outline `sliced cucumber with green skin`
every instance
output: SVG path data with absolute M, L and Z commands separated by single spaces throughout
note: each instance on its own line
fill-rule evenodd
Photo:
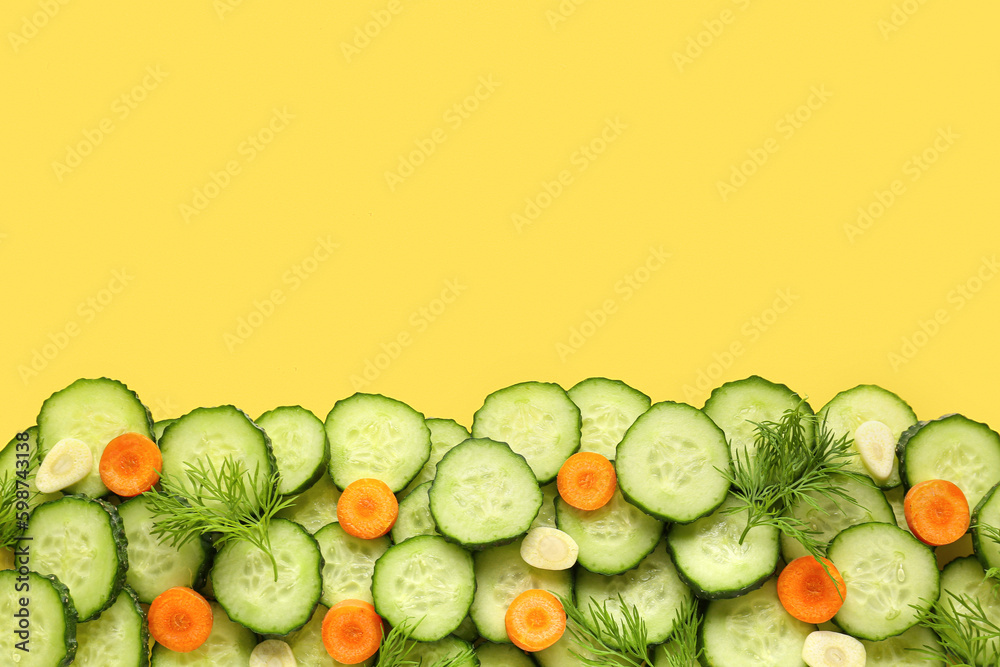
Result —
M 418 536 L 391 547 L 376 562 L 372 582 L 372 590 L 375 609 L 380 616 L 393 626 L 422 619 L 410 635 L 415 641 L 435 641 L 444 637 L 458 628 L 468 613 L 474 597 L 476 583 L 472 557 L 468 551 L 437 536 Z
M 449 667 L 480 667 L 480 662 L 473 651 L 470 643 L 454 636 L 450 636 L 433 642 L 409 642 L 407 645 L 409 649 L 405 659 L 416 663 L 421 667 L 430 667 L 445 659 L 453 660 L 461 656 L 466 651 L 470 652 L 468 659 L 456 662 Z
M 837 567 L 847 587 L 844 603 L 833 620 L 836 625 L 857 638 L 878 641 L 903 633 L 918 622 L 919 615 L 914 606 L 919 606 L 922 599 L 932 602 L 938 598 L 939 573 L 934 552 L 906 531 L 886 523 L 867 523 L 844 529 L 830 543 L 827 556 Z
M 126 540 L 121 520 L 115 508 L 105 502 L 79 495 L 65 497 L 40 505 L 31 515 L 25 537 L 31 538 L 31 568 L 39 573 L 55 575 L 70 591 L 80 622 L 90 621 L 115 602 L 125 582 L 128 566 Z
M 512 644 L 499 644 L 486 641 L 476 647 L 475 651 L 480 663 L 480 667 L 535 667 L 535 661 L 526 653 Z
M 651 398 L 621 381 L 598 377 L 585 379 L 567 391 L 568 396 L 580 409 L 582 422 L 580 451 L 598 453 L 614 461 L 617 446 L 627 430 L 651 405 Z
M 0 660 L 7 665 L 20 665 L 24 667 L 64 667 L 72 663 L 77 649 L 77 615 L 67 588 L 55 577 L 41 575 L 35 572 L 20 574 L 13 570 L 2 570 L 0 574 L 0 642 Z M 22 629 L 19 622 L 26 614 L 28 627 Z M 22 599 L 28 601 L 28 606 L 21 605 Z
M 917 418 L 911 407 L 897 395 L 877 385 L 860 385 L 838 393 L 818 412 L 819 423 L 824 423 L 835 439 L 846 436 L 853 441 L 855 433 L 860 425 L 869 421 L 877 421 L 886 425 L 897 442 L 904 431 L 917 423 Z M 851 449 L 853 456 L 847 465 L 847 470 L 871 476 L 861 460 L 856 447 L 852 442 Z M 893 464 L 892 472 L 886 481 L 873 480 L 882 488 L 892 488 L 901 485 L 898 458 Z
M 735 461 L 738 452 L 741 458 L 752 456 L 756 449 L 755 437 L 756 423 L 778 422 L 786 411 L 794 409 L 801 404 L 801 412 L 812 416 L 813 412 L 807 403 L 801 401 L 800 396 L 785 385 L 771 382 L 759 376 L 754 375 L 744 379 L 726 383 L 715 389 L 705 403 L 703 410 L 724 432 L 730 447 L 731 455 Z M 803 422 L 808 438 L 812 439 L 814 430 L 812 422 Z
M 322 573 L 323 587 L 320 601 L 328 607 L 347 599 L 355 599 L 372 603 L 371 583 L 375 563 L 390 546 L 389 538 L 362 539 L 348 534 L 337 522 L 326 526 L 314 535 L 324 560 Z
M 80 379 L 46 399 L 42 405 L 38 418 L 38 443 L 41 460 L 56 443 L 65 438 L 76 438 L 86 443 L 93 453 L 95 464 L 86 477 L 65 489 L 65 493 L 77 493 L 95 497 L 106 495 L 108 490 L 101 480 L 98 466 L 105 447 L 114 438 L 125 433 L 133 432 L 153 438 L 153 423 L 149 411 L 134 392 L 121 382 L 106 378 L 93 379 Z
M 652 667 L 677 667 L 679 657 L 678 653 L 680 649 L 674 640 L 672 640 L 656 646 L 653 653 L 653 660 Z M 682 662 L 683 667 L 701 667 L 702 663 L 698 661 L 692 661 L 685 664 Z
M 904 498 L 905 500 L 905 489 L 902 485 L 892 489 L 884 490 L 884 495 L 892 510 L 895 520 L 897 526 L 911 533 L 905 517 Z
M 153 647 L 151 657 L 151 667 L 245 667 L 249 664 L 250 656 L 257 643 L 255 635 L 248 629 L 230 620 L 223 607 L 212 601 L 213 624 L 209 637 L 199 648 L 187 653 L 174 652 L 157 643 Z
M 556 499 L 556 523 L 558 528 L 571 536 L 579 546 L 578 564 L 592 572 L 610 575 L 619 574 L 634 567 L 654 549 L 663 533 L 663 523 L 642 511 L 624 499 L 617 489 L 608 504 L 596 510 L 581 510 L 571 506 L 560 498 Z
M 656 644 L 666 641 L 674 629 L 678 616 L 685 604 L 694 599 L 692 592 L 681 579 L 667 550 L 665 542 L 661 542 L 636 568 L 619 575 L 608 576 L 582 571 L 576 576 L 575 591 L 577 607 L 589 614 L 592 604 L 600 608 L 605 607 L 620 624 L 624 620 L 619 600 L 623 600 L 626 606 L 634 606 L 647 625 L 647 644 Z M 600 628 L 592 627 L 595 632 Z
M 555 503 L 558 496 L 557 484 L 554 482 L 540 487 L 542 492 L 543 500 L 541 508 L 530 526 L 529 530 L 538 527 L 556 527 L 555 512 Z
M 457 637 L 471 643 L 475 642 L 480 636 L 474 622 L 472 621 L 471 616 L 467 615 L 463 621 L 459 626 L 452 634 Z
M 578 645 L 570 629 L 572 621 L 568 623 L 566 630 L 560 639 L 550 647 L 532 654 L 537 663 L 542 667 L 586 667 L 595 663 L 586 663 L 580 659 L 580 655 L 592 661 L 598 660 L 593 652 Z M 618 667 L 634 667 L 635 663 L 630 660 L 608 656 L 602 656 L 600 664 Z
M 265 432 L 252 422 L 246 414 L 231 404 L 209 408 L 196 408 L 180 418 L 166 429 L 159 443 L 163 462 L 163 475 L 169 475 L 186 488 L 201 491 L 188 475 L 188 467 L 195 464 L 212 465 L 218 471 L 226 459 L 239 462 L 248 476 L 257 475 L 258 486 L 256 493 L 261 495 L 276 467 L 269 440 Z
M 429 460 L 431 446 L 430 433 L 423 416 L 405 403 L 379 395 L 357 393 L 337 402 L 327 416 L 325 426 L 330 448 L 329 474 L 338 488 L 343 489 L 358 479 L 373 478 L 384 481 L 394 493 L 403 490 Z
M 987 425 L 967 418 L 957 413 L 927 422 L 920 422 L 909 429 L 901 436 L 898 448 L 902 478 L 908 488 L 928 479 L 943 479 L 954 483 L 964 492 L 970 508 L 975 508 L 987 491 L 1000 481 L 1000 436 Z
M 334 660 L 327 651 L 322 640 L 322 623 L 328 609 L 325 605 L 318 605 L 309 622 L 302 628 L 288 635 L 284 640 L 289 644 L 296 659 L 296 667 L 342 667 L 343 663 Z M 367 667 L 375 663 L 375 656 L 359 664 Z
M 711 513 L 724 501 L 730 484 L 723 472 L 730 468 L 729 449 L 723 432 L 705 413 L 687 404 L 663 401 L 653 406 L 635 421 L 618 446 L 615 467 L 621 492 L 630 502 L 649 514 L 662 520 L 686 523 Z
M 419 485 L 432 480 L 436 473 L 436 465 L 450 449 L 472 436 L 465 427 L 450 419 L 427 418 L 425 421 L 430 431 L 431 445 L 431 452 L 427 462 L 416 476 L 399 495 L 401 500 L 406 497 Z
M 945 662 L 930 660 L 916 651 L 923 649 L 935 651 L 940 650 L 941 645 L 936 635 L 930 629 L 917 625 L 900 635 L 876 642 L 861 640 L 866 652 L 866 667 L 945 667 Z
M 544 570 L 532 567 L 522 560 L 520 554 L 520 541 L 514 543 L 489 549 L 475 554 L 476 593 L 470 610 L 470 614 L 480 634 L 489 641 L 500 643 L 510 643 L 505 624 L 505 616 L 510 603 L 520 594 L 529 589 L 547 590 L 558 596 L 573 598 L 573 576 L 571 570 Z
M 704 649 L 703 659 L 706 667 L 805 667 L 801 654 L 806 637 L 817 629 L 815 625 L 805 623 L 794 618 L 784 609 L 777 595 L 776 579 L 771 578 L 760 588 L 738 598 L 712 601 L 708 604 L 700 632 L 700 642 Z
M 256 424 L 266 432 L 270 441 L 279 474 L 278 492 L 283 495 L 297 494 L 312 486 L 325 471 L 328 458 L 328 447 L 324 425 L 313 413 L 300 406 L 281 406 L 265 413 L 256 420 Z
M 292 505 L 280 511 L 276 516 L 292 520 L 301 525 L 309 532 L 314 534 L 325 526 L 338 521 L 336 509 L 341 493 L 328 474 L 324 473 L 315 484 L 297 497 Z
M 5 478 L 12 479 L 16 476 L 20 480 L 26 480 L 28 485 L 28 513 L 40 504 L 62 497 L 63 493 L 59 492 L 44 494 L 38 491 L 35 481 L 39 466 L 41 462 L 37 446 L 37 427 L 33 426 L 23 431 L 27 439 L 16 435 L 0 452 L 0 482 Z M 18 489 L 24 488 L 18 484 Z M 25 472 L 24 477 L 19 473 Z
M 941 574 L 939 603 L 949 609 L 953 606 L 960 613 L 964 613 L 964 607 L 954 600 L 956 596 L 965 596 L 980 604 L 987 620 L 994 626 L 989 628 L 980 621 L 967 621 L 971 626 L 980 629 L 983 636 L 995 632 L 995 627 L 1000 626 L 1000 592 L 994 579 L 986 579 L 985 572 L 980 563 L 972 555 L 953 560 L 945 566 Z M 1000 640 L 993 638 L 985 642 L 983 650 L 985 660 L 976 664 L 976 667 L 992 667 L 1000 663 Z
M 731 493 L 717 511 L 690 524 L 673 524 L 667 532 L 667 542 L 680 576 L 693 590 L 695 595 L 704 599 L 716 599 L 737 597 L 757 588 L 771 577 L 778 565 L 779 551 L 778 530 L 772 526 L 757 526 L 751 529 L 741 545 L 740 539 L 746 526 L 746 512 L 726 514 L 722 510 L 741 504 Z
M 158 442 L 161 438 L 167 426 L 171 424 L 176 421 L 176 418 L 171 418 L 154 422 L 153 427 L 154 436 L 154 440 Z
M 225 608 L 230 618 L 258 634 L 267 635 L 285 635 L 305 625 L 319 601 L 323 588 L 322 572 L 323 560 L 317 540 L 295 522 L 275 518 L 268 528 L 268 538 L 277 566 L 277 581 L 274 580 L 273 564 L 266 553 L 247 541 L 231 541 L 216 555 L 210 576 L 216 600 Z
M 152 531 L 155 525 L 155 516 L 149 508 L 147 500 L 141 495 L 120 504 L 117 509 L 122 521 L 127 543 L 129 568 L 127 574 L 127 583 L 135 592 L 141 602 L 149 604 L 161 593 L 173 587 L 201 588 L 208 570 L 212 549 L 210 540 L 206 537 L 192 539 L 180 547 L 171 546 L 168 538 L 153 536 Z
M 996 484 L 990 489 L 974 509 L 971 522 L 973 546 L 975 554 L 985 569 L 1000 567 L 1000 544 L 991 536 L 978 528 L 980 524 L 1000 529 L 1000 496 L 997 492 L 1000 484 Z
M 474 415 L 472 434 L 474 438 L 487 438 L 508 444 L 512 450 L 525 458 L 541 485 L 555 480 L 561 465 L 580 448 L 581 426 L 580 410 L 558 384 L 525 381 L 497 391 L 486 397 L 484 404 Z
M 115 603 L 98 618 L 77 626 L 77 634 L 78 646 L 74 664 L 80 667 L 146 667 L 149 663 L 149 635 L 146 617 L 134 592 L 127 585 L 119 595 Z
M 431 514 L 428 495 L 432 482 L 424 482 L 411 491 L 399 504 L 398 517 L 391 531 L 393 543 L 399 543 L 417 535 L 439 535 L 435 522 Z
M 895 515 L 883 492 L 875 486 L 844 475 L 836 475 L 832 479 L 835 488 L 841 489 L 849 498 L 853 498 L 857 504 L 838 496 L 829 497 L 825 494 L 813 491 L 805 494 L 814 502 L 815 507 L 807 500 L 799 498 L 785 511 L 785 515 L 803 521 L 808 529 L 817 532 L 814 536 L 819 543 L 820 550 L 824 555 L 830 540 L 845 528 L 862 523 L 879 522 L 896 525 Z M 786 563 L 810 553 L 796 538 L 781 534 L 782 555 Z
M 531 469 L 523 456 L 512 451 L 508 444 L 483 438 L 468 439 L 451 449 L 438 464 L 436 475 L 428 493 L 430 511 L 438 530 L 442 535 L 467 547 L 475 549 L 507 542 L 526 532 L 541 508 L 542 495 Z

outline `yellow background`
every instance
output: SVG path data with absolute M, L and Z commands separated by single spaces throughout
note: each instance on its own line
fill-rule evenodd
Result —
M 454 418 L 467 426 L 488 392 L 524 380 L 555 381 L 566 387 L 595 374 L 619 378 L 660 400 L 687 400 L 701 406 L 711 386 L 757 373 L 806 394 L 817 410 L 839 390 L 874 382 L 901 394 L 923 419 L 957 411 L 1000 428 L 997 388 L 1000 285 L 988 263 L 1000 245 L 997 210 L 998 3 L 876 0 L 866 3 L 547 1 L 500 3 L 406 0 L 343 3 L 204 0 L 151 5 L 120 0 L 6 0 L 0 10 L 0 147 L 0 261 L 3 267 L 0 431 L 12 433 L 33 423 L 44 398 L 79 377 L 112 376 L 132 386 L 160 420 L 203 405 L 233 403 L 254 416 L 280 404 L 303 404 L 323 418 L 334 402 L 360 388 L 401 399 L 429 416 Z M 900 194 L 866 229 L 855 228 L 859 207 L 872 208 L 899 180 Z M 385 177 L 430 139 L 435 149 L 399 183 Z M 719 186 L 740 169 L 754 172 L 724 197 Z M 319 240 L 338 245 L 325 261 L 308 262 Z M 205 189 L 216 194 L 196 215 L 187 209 Z M 936 161 L 914 175 L 912 158 L 925 152 Z M 525 225 L 526 199 L 548 204 Z M 450 282 L 460 288 L 452 303 L 435 302 Z M 670 257 L 647 274 L 652 247 Z M 241 317 L 259 324 L 241 336 Z M 245 141 L 273 139 L 258 152 Z M 763 165 L 741 164 L 764 150 Z M 953 290 L 970 282 L 971 301 Z M 295 269 L 316 269 L 296 284 Z

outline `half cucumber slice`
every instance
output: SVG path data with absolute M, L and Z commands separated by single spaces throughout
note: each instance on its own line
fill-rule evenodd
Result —
M 596 377 L 584 380 L 567 391 L 570 398 L 579 407 L 582 419 L 581 442 L 580 451 L 598 453 L 613 461 L 616 455 L 616 448 L 627 430 L 643 412 L 649 409 L 651 401 L 648 396 L 621 381 Z
M 270 440 L 279 474 L 278 492 L 283 495 L 300 493 L 314 484 L 325 471 L 328 455 L 328 448 L 324 425 L 313 413 L 299 406 L 283 406 L 265 413 L 256 420 L 256 424 L 266 432 Z

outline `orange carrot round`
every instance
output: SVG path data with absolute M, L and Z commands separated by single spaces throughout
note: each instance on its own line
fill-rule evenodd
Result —
M 614 465 L 602 455 L 592 452 L 580 452 L 571 456 L 560 468 L 557 478 L 557 487 L 560 497 L 571 506 L 584 510 L 595 510 L 607 504 L 612 498 L 617 485 L 617 479 Z
M 213 624 L 213 612 L 207 600 L 191 588 L 175 587 L 163 592 L 153 600 L 148 612 L 148 624 L 150 633 L 156 642 L 173 651 L 185 653 L 198 649 L 209 637 Z
M 780 601 L 786 611 L 800 621 L 816 624 L 828 621 L 838 612 L 846 596 L 846 585 L 838 570 L 829 559 L 821 558 L 823 564 L 813 556 L 802 556 L 788 563 L 779 576 L 777 583 L 777 592 Z
M 337 662 L 351 665 L 360 663 L 368 659 L 378 651 L 382 640 L 383 632 L 382 620 L 371 604 L 359 600 L 349 599 L 336 604 L 329 609 L 322 622 L 321 633 L 323 643 L 330 656 Z
M 99 472 L 102 481 L 107 488 L 119 496 L 132 497 L 149 490 L 158 482 L 163 460 L 160 451 L 155 443 L 147 437 L 137 433 L 126 433 L 111 440 L 104 449 L 99 465 Z
M 505 624 L 507 633 L 512 642 L 523 650 L 531 652 L 539 651 L 551 646 L 561 638 L 565 631 L 567 618 L 564 608 L 558 599 L 550 592 L 538 589 L 531 589 L 520 594 L 510 603 L 505 616 Z
M 970 525 L 970 511 L 968 502 L 962 490 L 955 484 L 945 480 L 935 479 L 921 482 L 913 486 L 906 494 L 904 500 L 904 512 L 907 523 L 912 533 L 921 541 L 930 546 L 939 546 L 954 543 L 966 533 Z
M 374 539 L 387 534 L 394 524 L 398 515 L 398 501 L 388 486 L 381 480 L 366 478 L 357 480 L 349 485 L 344 491 L 337 503 L 337 515 L 339 523 L 348 534 L 364 539 Z

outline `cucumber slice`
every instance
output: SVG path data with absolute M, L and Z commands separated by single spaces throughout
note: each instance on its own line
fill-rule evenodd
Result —
M 450 449 L 472 436 L 467 429 L 451 419 L 443 419 L 429 418 L 425 420 L 430 432 L 431 444 L 431 451 L 427 462 L 416 476 L 400 494 L 400 501 L 408 496 L 418 485 L 430 481 L 435 477 L 437 464 Z
M 581 420 L 580 411 L 559 385 L 539 382 L 523 382 L 497 391 L 486 397 L 484 404 L 474 415 L 472 434 L 474 438 L 487 438 L 508 444 L 512 450 L 525 458 L 541 485 L 554 480 L 563 463 L 580 448 Z
M 667 542 L 681 578 L 691 586 L 697 596 L 704 599 L 730 598 L 742 595 L 761 586 L 774 573 L 778 563 L 779 551 L 778 530 L 771 526 L 757 526 L 750 530 L 741 545 L 740 539 L 747 522 L 746 513 L 724 514 L 723 510 L 740 504 L 734 495 L 729 495 L 717 511 L 690 524 L 673 524 L 667 532 Z
M 895 520 L 897 526 L 911 533 L 905 517 L 904 501 L 905 497 L 905 489 L 902 485 L 892 489 L 884 490 L 884 495 L 892 510 Z
M 666 641 L 674 629 L 679 613 L 687 602 L 694 599 L 692 592 L 681 579 L 667 550 L 665 541 L 661 541 L 653 551 L 635 568 L 620 575 L 608 576 L 581 571 L 576 578 L 575 592 L 578 608 L 588 613 L 594 603 L 598 608 L 605 607 L 619 623 L 623 622 L 623 616 L 619 600 L 623 600 L 626 606 L 634 606 L 647 625 L 647 644 L 656 644 Z M 600 628 L 592 626 L 592 630 L 596 631 Z
M 469 439 L 450 450 L 438 464 L 435 478 L 428 493 L 430 510 L 438 531 L 447 538 L 473 549 L 508 542 L 527 531 L 542 505 L 542 494 L 530 467 L 522 456 L 513 452 L 507 444 L 486 439 Z
M 542 667 L 587 667 L 597 664 L 604 666 L 629 667 L 635 667 L 634 661 L 609 656 L 598 659 L 592 651 L 580 647 L 575 640 L 568 624 L 564 634 L 555 644 L 543 650 L 532 654 L 538 664 Z M 584 662 L 581 657 L 585 658 L 589 662 Z
M 483 642 L 476 647 L 475 652 L 481 667 L 535 667 L 535 661 L 526 653 L 512 644 L 499 644 L 488 642 Z
M 708 604 L 699 637 L 704 648 L 703 660 L 708 667 L 803 667 L 802 648 L 806 638 L 817 627 L 797 620 L 784 610 L 777 595 L 776 578 L 771 578 L 760 588 L 738 598 L 712 601 Z
M 329 475 L 341 490 L 360 478 L 376 478 L 387 484 L 394 493 L 402 490 L 418 473 L 430 457 L 430 432 L 421 414 L 402 402 L 379 395 L 357 393 L 336 403 L 326 418 L 325 427 L 330 446 Z
M 973 546 L 975 554 L 984 568 L 991 568 L 1000 567 L 1000 544 L 988 534 L 984 534 L 978 527 L 981 524 L 995 528 L 1000 528 L 1000 496 L 997 492 L 999 484 L 993 486 L 974 509 L 971 522 Z
M 994 627 L 987 627 L 981 621 L 967 620 L 967 631 L 974 627 L 981 629 L 984 636 L 995 632 L 995 627 L 1000 626 L 1000 590 L 993 579 L 986 579 L 985 572 L 981 565 L 974 557 L 969 556 L 956 559 L 945 566 L 941 574 L 939 604 L 950 606 L 955 603 L 955 609 L 962 613 L 965 609 L 953 601 L 958 596 L 965 596 L 979 602 L 986 618 Z M 986 641 L 983 647 L 983 660 L 977 663 L 976 667 L 995 667 L 1000 661 L 1000 640 L 994 637 Z
M 54 574 L 68 588 L 81 623 L 93 619 L 115 602 L 125 582 L 128 566 L 126 541 L 120 517 L 114 507 L 102 501 L 82 496 L 66 496 L 39 506 L 31 515 L 25 537 L 32 539 L 30 561 L 32 569 L 43 574 Z
M 986 424 L 976 422 L 958 414 L 952 414 L 933 421 L 919 423 L 909 429 L 901 436 L 899 444 L 900 467 L 903 479 L 908 488 L 928 479 L 942 479 L 953 482 L 964 492 L 970 508 L 975 508 L 988 490 L 1000 481 L 1000 436 Z
M 327 473 L 324 473 L 317 482 L 297 497 L 292 505 L 278 512 L 277 517 L 288 519 L 300 524 L 309 532 L 314 534 L 325 526 L 338 521 L 336 511 L 336 507 L 341 493 Z
M 460 547 L 436 536 L 418 536 L 391 547 L 376 561 L 372 583 L 372 592 L 377 613 L 391 625 L 419 621 L 410 637 L 417 641 L 437 641 L 457 629 L 469 612 L 476 586 L 471 554 Z
M 5 479 L 9 480 L 16 478 L 28 483 L 28 509 L 29 515 L 38 505 L 51 500 L 55 500 L 63 496 L 63 492 L 57 492 L 45 494 L 39 492 L 35 483 L 35 478 L 41 461 L 37 446 L 37 427 L 33 426 L 23 431 L 26 438 L 16 435 L 0 452 L 0 481 Z M 26 471 L 24 476 L 18 473 Z
M 126 586 L 119 595 L 115 603 L 98 618 L 77 626 L 78 649 L 73 664 L 82 667 L 146 667 L 149 663 L 149 634 L 145 615 L 135 594 Z
M 876 641 L 901 634 L 916 624 L 920 617 L 914 607 L 921 604 L 921 598 L 932 602 L 938 598 L 939 572 L 933 551 L 904 530 L 886 523 L 867 523 L 846 528 L 829 543 L 828 557 L 838 568 L 847 587 L 844 603 L 833 620 L 841 628 L 857 638 Z
M 560 498 L 556 499 L 556 519 L 557 527 L 571 536 L 579 545 L 578 564 L 592 572 L 611 575 L 619 574 L 634 567 L 654 549 L 663 533 L 663 524 L 657 519 L 646 514 L 625 500 L 617 489 L 610 502 L 601 508 L 591 511 L 581 510 L 571 506 Z
M 930 660 L 921 654 L 914 652 L 919 649 L 940 650 L 940 643 L 934 632 L 918 624 L 900 635 L 876 642 L 862 640 L 866 653 L 866 667 L 946 667 L 944 662 Z
M 472 649 L 472 644 L 452 635 L 433 642 L 424 642 L 416 641 L 407 643 L 409 650 L 406 656 L 406 660 L 412 661 L 421 667 L 431 667 L 443 660 L 454 661 L 447 663 L 450 667 L 479 667 L 479 661 Z M 469 656 L 467 659 L 453 662 L 467 651 Z
M 558 496 L 557 484 L 554 482 L 540 487 L 542 492 L 543 500 L 541 508 L 529 528 L 529 530 L 537 527 L 556 527 L 555 512 L 555 503 Z
M 347 599 L 355 599 L 372 603 L 371 583 L 375 563 L 390 546 L 389 537 L 384 537 L 368 540 L 351 536 L 337 523 L 332 523 L 317 532 L 315 537 L 323 557 L 322 579 L 323 585 L 320 601 L 328 607 Z
M 253 633 L 230 619 L 221 605 L 212 601 L 213 623 L 211 633 L 204 644 L 193 652 L 181 653 L 172 651 L 159 644 L 154 644 L 151 656 L 151 667 L 246 667 L 249 663 L 251 652 L 258 642 Z
M 888 426 L 897 441 L 904 431 L 917 423 L 917 418 L 911 407 L 897 395 L 877 385 L 859 385 L 853 388 L 837 393 L 818 413 L 819 422 L 824 423 L 836 440 L 846 435 L 853 440 L 855 432 L 860 425 L 868 421 L 878 421 Z M 851 450 L 854 455 L 848 465 L 847 470 L 871 476 L 859 457 L 856 447 L 852 442 Z M 892 472 L 887 480 L 877 484 L 883 488 L 893 488 L 901 484 L 898 459 L 893 465 Z
M 93 453 L 95 464 L 86 477 L 65 489 L 66 493 L 77 493 L 95 497 L 106 495 L 109 491 L 101 481 L 98 464 L 106 446 L 113 438 L 128 432 L 133 432 L 153 438 L 153 423 L 149 411 L 134 392 L 121 382 L 106 378 L 93 379 L 80 379 L 52 395 L 43 402 L 38 418 L 38 445 L 41 458 L 59 441 L 70 436 L 86 443 Z
M 322 573 L 322 556 L 316 539 L 293 521 L 274 519 L 269 526 L 268 539 L 278 566 L 278 578 L 275 582 L 272 562 L 265 552 L 247 541 L 235 541 L 228 544 L 217 554 L 210 575 L 216 599 L 225 609 L 232 620 L 259 634 L 270 635 L 284 635 L 306 625 L 320 597 L 323 588 Z
M 801 402 L 800 396 L 785 385 L 771 382 L 759 376 L 754 375 L 744 379 L 726 383 L 714 389 L 702 409 L 725 433 L 734 461 L 738 451 L 741 458 L 752 456 L 756 449 L 755 437 L 756 423 L 769 422 L 778 422 L 787 410 L 795 409 L 801 403 L 801 411 L 812 416 L 813 412 L 807 403 Z M 814 428 L 811 422 L 804 422 L 808 439 L 813 437 Z
M 127 544 L 129 568 L 127 574 L 127 582 L 142 603 L 149 604 L 161 593 L 173 587 L 201 588 L 208 570 L 210 553 L 214 553 L 207 537 L 191 540 L 180 547 L 169 546 L 169 541 L 151 535 L 155 525 L 154 516 L 143 496 L 138 496 L 119 505 L 117 509 L 122 521 Z
M 435 522 L 431 514 L 428 494 L 431 486 L 431 482 L 424 482 L 411 491 L 399 504 L 398 517 L 391 531 L 393 543 L 400 543 L 411 537 L 419 535 L 439 535 Z
M 167 426 L 176 421 L 176 418 L 170 418 L 154 422 L 153 427 L 154 439 L 157 443 L 161 438 Z
M 171 476 L 187 488 L 193 488 L 196 492 L 200 490 L 188 474 L 188 466 L 196 462 L 213 465 L 218 470 L 225 459 L 239 461 L 248 475 L 258 474 L 258 496 L 276 468 L 269 440 L 265 432 L 252 422 L 246 414 L 232 405 L 209 408 L 197 408 L 180 418 L 166 429 L 159 443 L 163 462 L 163 474 Z M 256 497 L 250 500 L 255 504 L 259 502 Z
M 267 412 L 256 420 L 256 424 L 266 432 L 270 440 L 279 474 L 278 492 L 284 495 L 299 493 L 312 486 L 324 472 L 328 458 L 328 446 L 323 422 L 311 412 L 299 406 L 283 406 Z
M 457 637 L 473 644 L 480 636 L 474 622 L 468 614 L 460 625 L 452 634 Z
M 580 409 L 582 421 L 580 451 L 598 453 L 613 461 L 616 455 L 616 448 L 627 430 L 639 416 L 650 408 L 651 398 L 621 381 L 598 377 L 585 379 L 567 391 L 568 396 Z
M 510 603 L 522 592 L 532 589 L 547 590 L 558 596 L 571 597 L 573 593 L 573 578 L 571 570 L 552 571 L 535 568 L 524 562 L 520 556 L 520 541 L 514 543 L 493 548 L 474 554 L 476 590 L 470 613 L 480 635 L 492 642 L 510 643 L 505 624 L 505 616 Z
M 343 663 L 333 660 L 327 651 L 322 640 L 322 623 L 328 609 L 325 605 L 318 605 L 309 622 L 302 628 L 288 635 L 285 640 L 291 648 L 296 659 L 296 667 L 342 667 Z M 368 667 L 374 664 L 376 659 L 372 657 L 360 664 Z
M 618 446 L 615 466 L 622 494 L 632 503 L 644 511 L 662 520 L 686 523 L 708 514 L 717 508 L 726 497 L 730 484 L 723 471 L 730 468 L 729 450 L 723 431 L 702 411 L 683 403 L 663 402 L 653 406 L 635 421 Z
M 76 629 L 77 625 L 77 615 L 67 588 L 56 578 L 35 573 L 19 574 L 13 570 L 2 570 L 0 574 L 0 616 L 3 620 L 3 629 L 0 633 L 0 654 L 8 665 L 16 665 L 44 667 L 64 667 L 72 663 L 77 649 Z M 20 620 L 27 613 L 28 628 L 20 629 Z M 29 602 L 27 606 L 21 606 L 22 598 Z
M 803 521 L 809 529 L 816 532 L 815 538 L 820 542 L 821 553 L 825 554 L 829 541 L 845 528 L 862 523 L 879 522 L 896 525 L 895 515 L 884 493 L 871 483 L 865 483 L 844 475 L 835 475 L 833 483 L 858 504 L 837 496 L 831 497 L 819 492 L 809 492 L 805 494 L 813 501 L 799 499 L 786 509 L 784 514 Z M 783 557 L 786 563 L 810 553 L 797 539 L 781 534 L 781 548 Z

